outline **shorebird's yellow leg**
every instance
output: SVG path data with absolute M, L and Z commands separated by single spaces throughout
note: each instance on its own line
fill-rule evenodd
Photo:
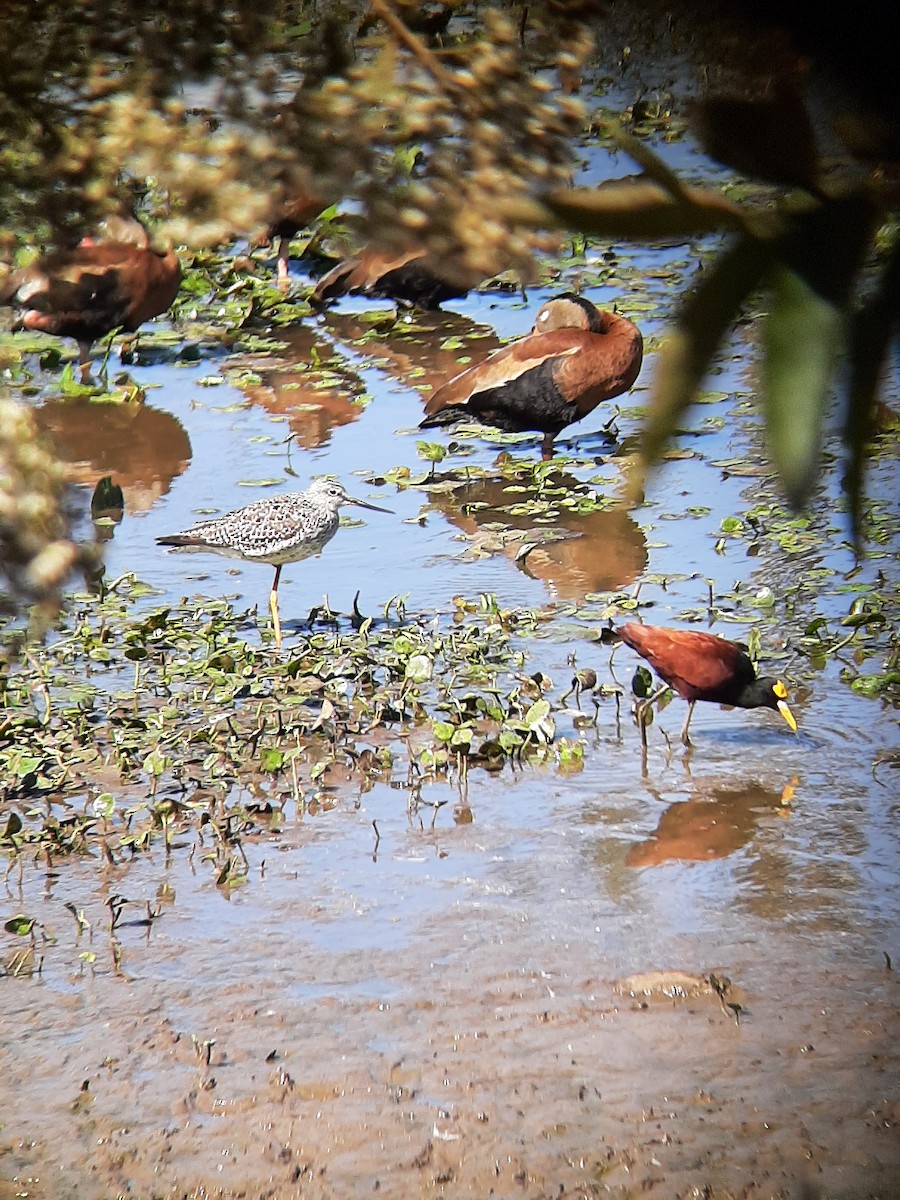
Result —
M 270 608 L 273 620 L 274 632 L 276 647 L 280 649 L 282 642 L 281 628 L 278 607 L 277 591 L 281 570 L 281 564 L 277 564 L 275 571 L 275 575 L 270 596 Z

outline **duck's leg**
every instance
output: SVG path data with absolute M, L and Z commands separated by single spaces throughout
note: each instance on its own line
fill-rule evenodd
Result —
M 270 609 L 273 621 L 275 641 L 277 649 L 281 649 L 282 637 L 278 606 L 277 592 L 282 565 L 278 564 L 275 568 L 275 574 L 270 595 Z
M 289 270 L 289 260 L 290 238 L 283 237 L 279 237 L 277 244 L 277 279 L 278 285 L 281 290 L 285 291 L 290 287 Z
M 541 456 L 543 461 L 548 461 L 554 457 L 554 447 L 555 433 L 550 432 L 546 432 L 543 437 L 541 447 Z
M 91 378 L 90 371 L 90 352 L 92 343 L 89 341 L 84 341 L 78 340 L 79 356 L 79 371 L 82 384 L 86 384 Z

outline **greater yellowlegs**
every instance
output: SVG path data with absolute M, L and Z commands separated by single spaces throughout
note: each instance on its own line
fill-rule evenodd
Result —
M 392 511 L 352 497 L 338 481 L 326 477 L 313 480 L 306 491 L 263 498 L 221 517 L 199 523 L 184 532 L 157 538 L 158 544 L 190 552 L 206 551 L 250 562 L 264 562 L 276 568 L 270 598 L 276 645 L 281 647 L 281 629 L 278 609 L 277 592 L 282 566 L 319 554 L 339 528 L 339 508 L 346 503 L 381 512 Z

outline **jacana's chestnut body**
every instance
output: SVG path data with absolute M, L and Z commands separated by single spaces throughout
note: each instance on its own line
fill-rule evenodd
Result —
M 356 256 L 342 261 L 320 279 L 311 297 L 311 303 L 322 305 L 347 294 L 359 294 L 390 299 L 427 310 L 435 310 L 448 300 L 465 297 L 467 289 L 450 281 L 439 274 L 424 249 L 411 249 L 403 252 L 371 246 L 364 249 Z
M 8 297 L 23 309 L 12 329 L 23 328 L 76 339 L 79 345 L 81 370 L 86 373 L 92 343 L 117 328 L 134 333 L 144 322 L 167 311 L 176 298 L 181 282 L 180 264 L 174 251 L 159 252 L 150 247 L 144 230 L 144 245 L 118 240 L 85 241 L 73 250 L 48 254 L 17 274 L 6 289 Z
M 543 433 L 542 455 L 551 458 L 553 442 L 562 429 L 590 414 L 598 405 L 629 390 L 639 375 L 643 354 L 643 337 L 635 324 L 619 314 L 597 309 L 590 301 L 568 292 L 546 302 L 538 312 L 532 333 L 491 354 L 484 362 L 461 373 L 436 391 L 426 403 L 422 428 L 444 425 L 462 419 L 474 419 L 509 432 L 534 430 Z
M 708 701 L 747 709 L 765 707 L 779 712 L 792 729 L 796 731 L 796 722 L 786 702 L 788 693 L 782 680 L 769 677 L 758 677 L 752 661 L 742 645 L 705 632 L 674 630 L 628 622 L 617 629 L 621 639 L 647 661 L 662 680 L 690 704 L 680 739 L 689 746 L 688 728 L 696 701 Z M 642 712 L 652 700 L 643 701 Z

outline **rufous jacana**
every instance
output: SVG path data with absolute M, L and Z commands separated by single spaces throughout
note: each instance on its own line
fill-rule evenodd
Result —
M 117 329 L 133 334 L 146 321 L 165 312 L 174 301 L 180 287 L 181 271 L 177 256 L 171 248 L 164 252 L 151 248 L 146 230 L 137 221 L 120 219 L 115 239 L 85 239 L 75 248 L 45 255 L 7 280 L 2 299 L 24 309 L 12 326 L 13 330 L 24 328 L 75 339 L 78 343 L 80 368 L 83 378 L 89 374 L 89 358 L 92 342 Z
M 760 678 L 744 646 L 709 633 L 669 629 L 628 622 L 617 630 L 623 641 L 649 662 L 664 683 L 661 688 L 639 703 L 637 714 L 643 740 L 646 745 L 646 728 L 644 718 L 650 706 L 668 686 L 689 702 L 689 709 L 681 733 L 681 742 L 689 747 L 688 729 L 696 701 L 709 701 L 742 708 L 766 707 L 778 711 L 793 731 L 797 731 L 797 723 L 787 703 L 788 691 L 781 679 L 766 677 Z
M 435 310 L 448 300 L 467 296 L 467 289 L 450 281 L 439 273 L 432 263 L 425 249 L 419 248 L 403 251 L 367 246 L 357 256 L 341 261 L 319 280 L 310 299 L 313 304 L 322 305 L 347 294 L 357 294 L 388 299 L 427 310 Z
M 543 433 L 542 458 L 552 458 L 554 439 L 565 427 L 587 416 L 600 404 L 631 389 L 642 365 L 643 341 L 638 327 L 624 316 L 596 308 L 587 298 L 566 292 L 546 302 L 537 313 L 532 333 L 491 354 L 485 361 L 466 370 L 438 389 L 427 401 L 421 428 L 445 425 L 461 419 L 473 419 L 509 432 L 535 430 Z

